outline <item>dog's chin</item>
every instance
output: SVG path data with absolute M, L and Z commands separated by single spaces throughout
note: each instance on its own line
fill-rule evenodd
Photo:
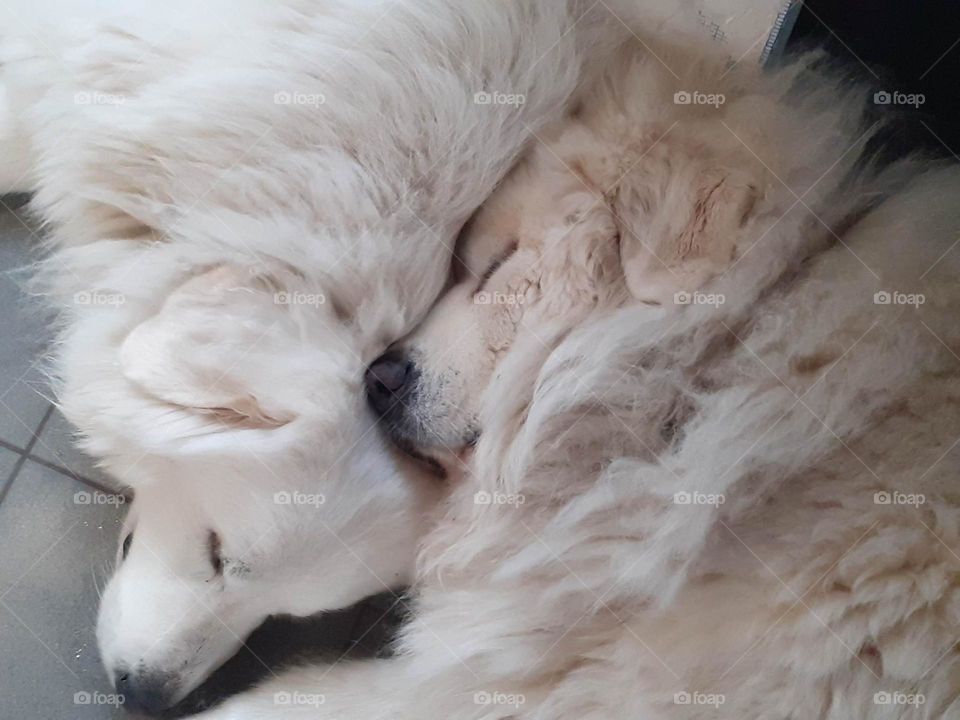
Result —
M 457 450 L 441 449 L 428 449 L 424 451 L 415 451 L 422 454 L 431 465 L 439 468 L 444 478 L 454 481 L 463 477 L 468 470 L 475 444 L 467 444 Z
M 394 423 L 386 421 L 385 428 L 387 435 L 399 450 L 432 474 L 442 479 L 461 477 L 465 471 L 479 436 L 478 431 L 470 431 L 460 441 L 450 446 L 418 443 L 419 434 L 413 435 Z

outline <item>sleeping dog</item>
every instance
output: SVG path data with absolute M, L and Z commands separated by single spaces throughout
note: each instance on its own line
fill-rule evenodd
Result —
M 363 368 L 419 321 L 445 284 L 455 235 L 545 122 L 561 117 L 587 74 L 625 29 L 610 13 L 578 0 L 483 3 L 424 0 L 402 4 L 383 1 L 232 1 L 212 3 L 19 3 L 0 33 L 4 128 L 0 138 L 4 189 L 33 191 L 32 209 L 47 223 L 50 253 L 38 272 L 37 288 L 61 314 L 61 332 L 51 360 L 59 405 L 109 475 L 136 492 L 118 548 L 117 569 L 104 592 L 97 635 L 108 674 L 130 706 L 155 712 L 178 701 L 235 651 L 266 615 L 303 614 L 344 607 L 371 593 L 409 582 L 423 520 L 435 493 L 432 481 L 406 475 L 386 442 L 375 432 L 363 398 Z
M 368 375 L 371 402 L 398 443 L 443 464 L 459 476 L 422 545 L 414 586 L 418 603 L 395 658 L 296 670 L 228 702 L 203 718 L 610 720 L 614 718 L 929 718 L 954 716 L 960 701 L 960 659 L 954 649 L 960 590 L 960 498 L 954 486 L 960 463 L 960 343 L 957 235 L 960 230 L 960 171 L 910 159 L 878 171 L 863 150 L 875 129 L 863 123 L 866 90 L 843 83 L 810 57 L 768 73 L 726 63 L 672 36 L 650 33 L 627 45 L 569 119 L 549 128 L 462 233 L 455 280 L 418 329 L 374 364 Z M 694 91 L 709 102 L 685 102 Z

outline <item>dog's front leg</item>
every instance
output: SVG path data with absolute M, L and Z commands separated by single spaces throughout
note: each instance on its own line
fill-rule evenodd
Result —
M 284 673 L 255 688 L 229 699 L 219 706 L 196 716 L 197 720 L 400 720 L 409 716 L 404 710 L 405 699 L 410 695 L 410 683 L 405 682 L 406 663 L 402 658 L 370 661 L 347 661 L 339 664 L 298 668 Z M 421 707 L 418 714 L 419 720 L 431 720 L 430 710 Z

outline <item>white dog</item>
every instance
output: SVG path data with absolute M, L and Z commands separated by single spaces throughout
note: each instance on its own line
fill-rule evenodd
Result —
M 609 13 L 577 1 L 469 2 L 243 1 L 211 3 L 18 3 L 0 33 L 3 97 L 2 188 L 35 191 L 33 207 L 47 222 L 52 253 L 41 269 L 38 285 L 64 316 L 53 363 L 60 405 L 109 474 L 135 490 L 115 574 L 104 592 L 97 635 L 108 672 L 131 706 L 157 711 L 179 700 L 236 650 L 248 632 L 272 613 L 306 614 L 344 606 L 410 579 L 422 521 L 436 489 L 401 469 L 364 410 L 363 369 L 388 343 L 409 332 L 444 286 L 454 235 L 546 121 L 560 118 L 590 63 L 626 31 Z
M 868 93 L 842 85 L 810 61 L 767 74 L 717 61 L 671 37 L 643 36 L 643 48 L 629 48 L 570 120 L 551 129 L 464 231 L 461 275 L 419 329 L 371 368 L 372 399 L 400 443 L 454 465 L 469 459 L 421 553 L 417 574 L 418 607 L 394 659 L 301 669 L 203 714 L 208 720 L 307 719 L 610 720 L 616 718 L 939 718 L 960 716 L 960 659 L 955 648 L 960 609 L 960 495 L 954 485 L 960 465 L 960 285 L 960 171 L 905 162 L 878 173 L 865 167 L 862 107 Z

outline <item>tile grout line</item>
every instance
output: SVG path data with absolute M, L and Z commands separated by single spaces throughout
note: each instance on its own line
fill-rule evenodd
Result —
M 19 452 L 19 456 L 0 491 L 0 505 L 8 493 L 21 469 L 28 459 L 33 446 L 37 443 L 40 434 L 54 411 L 54 406 L 50 404 L 44 414 L 37 426 L 34 430 L 25 448 Z
M 23 448 L 13 443 L 7 441 L 0 438 L 0 449 L 5 449 L 10 451 L 18 455 L 22 454 L 25 452 Z
M 66 467 L 41 457 L 31 454 L 26 454 L 26 459 L 34 463 L 55 471 L 79 483 L 106 494 L 127 496 L 122 490 L 115 488 L 111 488 L 95 481 L 78 474 Z
M 128 496 L 123 490 L 115 487 L 108 486 L 79 474 L 70 469 L 66 465 L 38 456 L 15 444 L 0 438 L 0 449 L 7 450 L 18 456 L 18 462 L 4 480 L 4 487 L 12 482 L 14 474 L 25 464 L 21 458 L 55 471 L 73 480 L 96 490 L 107 494 Z M 0 492 L 0 502 L 5 496 L 5 492 Z
M 42 418 L 38 424 L 24 450 L 24 454 L 29 456 L 31 453 L 33 448 L 39 440 L 41 434 L 46 425 L 55 410 L 54 404 L 50 403 Z
M 123 490 L 99 483 L 95 480 L 79 475 L 69 468 L 33 454 L 29 454 L 26 458 L 30 461 L 61 474 L 83 485 L 108 495 L 121 495 L 129 499 L 130 497 Z

